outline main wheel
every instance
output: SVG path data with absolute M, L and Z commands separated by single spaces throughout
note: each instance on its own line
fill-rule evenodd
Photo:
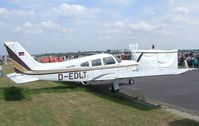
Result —
M 132 85 L 134 84 L 134 79 L 129 79 L 129 84 Z

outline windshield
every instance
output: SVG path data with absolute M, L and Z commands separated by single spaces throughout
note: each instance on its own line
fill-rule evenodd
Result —
M 118 63 L 122 62 L 121 61 L 118 57 L 114 56 Z

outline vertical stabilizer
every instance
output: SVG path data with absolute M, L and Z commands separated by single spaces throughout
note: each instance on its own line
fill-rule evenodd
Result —
M 37 70 L 40 68 L 41 64 L 42 63 L 37 62 L 21 45 L 17 42 L 5 42 L 4 44 L 5 46 L 12 63 L 12 64 L 14 68 L 17 73 L 22 73 L 26 71 Z

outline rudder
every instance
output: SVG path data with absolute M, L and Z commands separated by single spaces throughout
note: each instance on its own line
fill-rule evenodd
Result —
M 34 59 L 33 58 L 18 42 L 4 42 L 4 44 L 8 53 L 9 57 L 10 57 L 11 61 L 16 73 L 22 73 L 27 71 L 38 70 L 41 64 L 41 63 L 38 62 Z

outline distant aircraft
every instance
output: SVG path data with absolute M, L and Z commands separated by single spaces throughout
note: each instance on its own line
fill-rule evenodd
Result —
M 40 80 L 58 81 L 80 82 L 84 85 L 91 84 L 95 84 L 112 83 L 112 88 L 110 89 L 114 92 L 119 91 L 120 88 L 118 84 L 122 83 L 125 79 L 128 84 L 133 84 L 134 82 L 133 78 L 138 77 L 151 76 L 184 73 L 190 69 L 181 69 L 173 71 L 172 70 L 166 71 L 167 70 L 159 71 L 143 72 L 138 70 L 139 65 L 139 61 L 142 57 L 143 53 L 139 56 L 137 61 L 129 60 L 124 60 L 122 61 L 116 57 L 110 54 L 99 54 L 83 57 L 62 62 L 52 63 L 40 63 L 33 59 L 31 55 L 17 42 L 5 42 L 4 44 L 6 48 L 13 66 L 15 71 L 15 73 L 8 74 L 7 77 L 17 83 L 23 83 Z

